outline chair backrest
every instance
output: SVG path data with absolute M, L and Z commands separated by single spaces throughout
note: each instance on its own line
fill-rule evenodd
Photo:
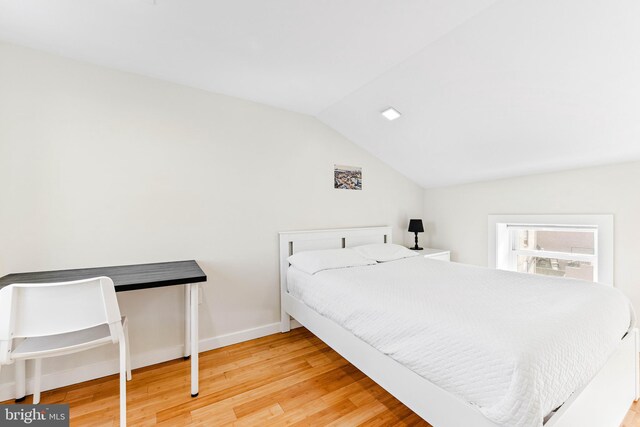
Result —
M 81 330 L 103 324 L 109 324 L 113 341 L 117 342 L 119 338 L 118 329 L 121 319 L 113 282 L 109 277 L 97 277 L 89 279 L 68 282 L 39 284 L 13 284 L 0 289 L 0 341 L 9 341 L 15 338 L 53 335 Z

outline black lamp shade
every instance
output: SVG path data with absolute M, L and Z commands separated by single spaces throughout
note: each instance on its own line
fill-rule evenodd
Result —
M 421 219 L 410 219 L 408 230 L 410 232 L 418 233 L 420 232 L 424 232 L 424 229 L 423 224 Z

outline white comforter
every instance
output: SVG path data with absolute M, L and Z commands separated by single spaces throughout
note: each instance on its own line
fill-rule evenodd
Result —
M 416 257 L 371 266 L 322 271 L 312 276 L 291 267 L 288 273 L 288 286 L 291 294 L 319 313 L 331 319 L 374 347 L 444 389 L 477 406 L 486 417 L 498 424 L 511 427 L 540 427 L 543 423 L 543 417 L 562 404 L 571 394 L 589 381 L 605 363 L 633 323 L 634 316 L 628 299 L 614 288 L 582 281 L 544 277 L 489 269 Z

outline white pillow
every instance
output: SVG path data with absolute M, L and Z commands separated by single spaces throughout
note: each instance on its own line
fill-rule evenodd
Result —
M 377 262 L 363 257 L 352 249 L 332 249 L 328 250 L 320 250 L 299 252 L 293 255 L 288 258 L 289 263 L 298 269 L 309 274 L 313 274 L 324 270 L 351 267 L 373 265 Z
M 382 243 L 378 244 L 372 244 L 355 247 L 352 249 L 365 258 L 381 262 L 391 261 L 420 255 L 420 254 L 403 246 L 395 244 L 387 244 Z

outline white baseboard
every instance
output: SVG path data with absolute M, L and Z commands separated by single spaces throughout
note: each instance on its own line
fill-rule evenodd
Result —
M 43 375 L 41 381 L 42 391 L 54 389 L 118 373 L 118 359 L 112 359 L 95 363 L 79 366 L 72 369 L 54 372 Z M 211 350 L 277 333 L 280 331 L 280 322 L 200 340 L 199 345 L 200 352 Z M 178 344 L 177 346 L 167 347 L 145 353 L 132 355 L 132 369 L 148 366 L 183 357 L 184 346 Z M 15 382 L 0 384 L 0 401 L 14 399 Z M 28 379 L 26 385 L 27 396 L 33 393 L 33 379 Z M 296 328 L 301 326 L 297 321 L 292 320 L 291 327 Z

